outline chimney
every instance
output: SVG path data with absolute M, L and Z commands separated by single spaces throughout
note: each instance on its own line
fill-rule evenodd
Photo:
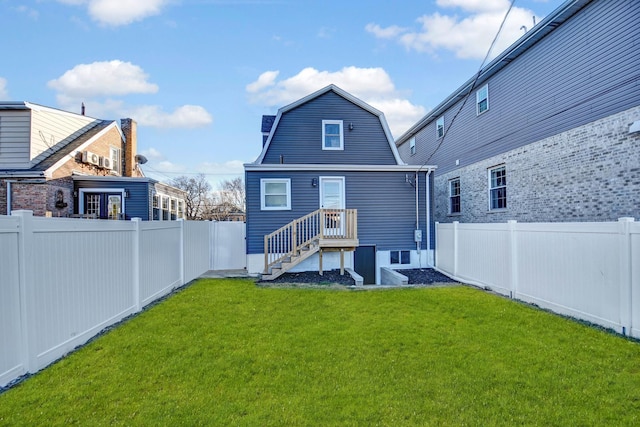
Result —
M 81 115 L 84 116 L 85 116 L 85 106 L 84 102 L 82 102 L 81 107 Z
M 125 138 L 124 157 L 124 161 L 123 176 L 129 177 L 133 177 L 135 172 L 136 162 L 135 158 L 137 150 L 137 124 L 135 120 L 128 118 L 123 118 L 121 121 L 121 128 Z

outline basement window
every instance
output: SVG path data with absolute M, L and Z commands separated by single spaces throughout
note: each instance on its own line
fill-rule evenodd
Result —
M 390 251 L 390 264 L 392 265 L 396 264 L 394 265 L 410 264 L 410 251 L 406 250 L 392 250 L 394 251 Z

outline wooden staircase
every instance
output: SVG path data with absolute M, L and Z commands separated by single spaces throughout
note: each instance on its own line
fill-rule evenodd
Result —
M 265 261 L 265 267 L 262 280 L 273 280 L 291 269 L 314 254 L 320 252 L 319 271 L 322 275 L 322 251 L 341 251 L 341 261 L 343 266 L 343 252 L 352 251 L 359 245 L 357 234 L 357 209 L 320 209 L 293 221 L 270 234 L 264 237 Z

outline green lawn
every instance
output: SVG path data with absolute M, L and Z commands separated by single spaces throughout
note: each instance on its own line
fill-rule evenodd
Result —
M 202 280 L 148 310 L 0 396 L 0 425 L 249 425 L 366 425 L 531 425 L 584 426 L 636 425 L 640 424 L 640 344 L 476 289 L 462 286 L 352 292 L 338 290 L 257 288 L 252 281 L 239 279 Z

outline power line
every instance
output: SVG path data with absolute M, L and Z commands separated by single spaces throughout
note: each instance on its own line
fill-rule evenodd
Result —
M 506 12 L 495 36 L 482 62 L 479 67 L 475 77 L 462 103 L 446 128 L 440 141 L 434 150 L 420 167 L 417 172 L 419 173 L 422 169 L 426 165 L 442 146 L 444 142 L 449 130 L 466 104 L 478 81 L 482 73 L 483 68 L 493 49 L 498 38 L 505 24 L 506 20 L 512 9 L 515 3 L 515 0 L 511 0 L 509 7 Z

